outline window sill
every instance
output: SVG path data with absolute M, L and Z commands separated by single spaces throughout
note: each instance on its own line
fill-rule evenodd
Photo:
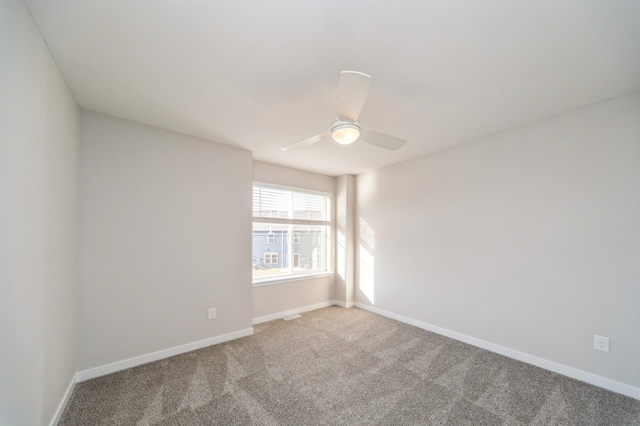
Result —
M 322 272 L 320 273 L 309 274 L 301 275 L 293 275 L 278 277 L 270 278 L 266 278 L 258 280 L 253 281 L 253 287 L 257 287 L 278 284 L 287 282 L 308 280 L 311 279 L 334 276 L 334 272 Z

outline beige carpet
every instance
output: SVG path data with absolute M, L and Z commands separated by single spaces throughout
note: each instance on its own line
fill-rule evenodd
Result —
M 333 307 L 303 314 L 302 318 L 290 321 L 279 320 L 255 326 L 255 335 L 141 366 L 78 384 L 63 415 L 61 425 L 501 425 L 640 425 L 640 402 L 602 389 L 355 308 L 349 309 Z

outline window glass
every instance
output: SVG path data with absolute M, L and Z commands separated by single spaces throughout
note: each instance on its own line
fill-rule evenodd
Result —
M 253 194 L 253 282 L 272 278 L 319 273 L 328 271 L 327 259 L 329 247 L 331 198 L 327 195 L 254 185 Z

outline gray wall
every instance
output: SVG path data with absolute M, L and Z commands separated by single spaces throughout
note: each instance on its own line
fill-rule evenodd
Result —
M 363 278 L 373 278 L 374 302 L 358 287 L 356 301 L 634 386 L 640 386 L 640 332 L 640 92 L 628 95 L 358 176 L 357 213 L 371 230 L 360 236 L 360 244 L 366 248 L 373 243 L 370 275 L 361 265 L 358 286 L 366 286 Z M 592 350 L 594 333 L 612 338 L 610 354 Z
M 252 161 L 251 152 L 94 113 L 82 111 L 81 118 L 80 219 L 80 280 L 79 371 L 241 330 L 251 327 L 251 221 Z M 207 320 L 208 307 L 217 307 L 217 320 Z
M 79 138 L 79 113 L 75 102 L 22 0 L 0 1 L 0 382 L 0 425 L 41 425 L 50 423 L 76 372 L 76 231 L 77 157 Z

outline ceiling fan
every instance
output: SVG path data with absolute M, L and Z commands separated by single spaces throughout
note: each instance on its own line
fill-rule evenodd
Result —
M 331 124 L 331 130 L 294 143 L 280 149 L 287 151 L 314 144 L 330 137 L 339 144 L 347 145 L 360 140 L 388 150 L 394 151 L 402 147 L 407 142 L 400 138 L 370 129 L 362 128 L 357 120 L 366 99 L 370 84 L 371 76 L 357 71 L 341 71 L 338 93 L 338 118 Z

